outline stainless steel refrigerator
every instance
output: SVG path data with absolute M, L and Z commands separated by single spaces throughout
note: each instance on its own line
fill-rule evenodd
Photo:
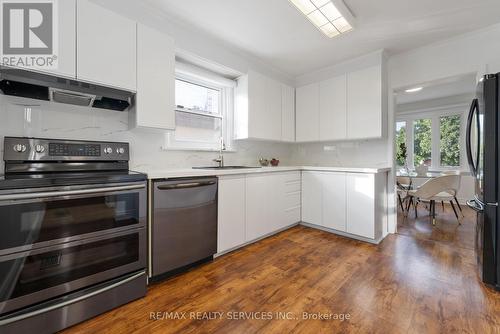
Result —
M 499 159 L 500 137 L 498 133 L 500 126 L 499 106 L 500 86 L 500 73 L 496 74 L 489 74 L 482 77 L 477 87 L 476 97 L 472 103 L 467 121 L 466 142 L 466 150 L 471 173 L 475 178 L 475 197 L 467 202 L 468 206 L 475 210 L 477 214 L 476 235 L 476 252 L 480 274 L 482 281 L 500 291 L 500 230 L 499 221 L 500 213 L 498 204 L 500 196 L 499 192 L 500 168 Z

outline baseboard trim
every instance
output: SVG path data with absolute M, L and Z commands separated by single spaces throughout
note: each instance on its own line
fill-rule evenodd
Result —
M 274 235 L 289 229 L 300 224 L 300 222 L 298 222 L 284 227 L 280 229 L 267 234 L 255 239 L 246 242 L 242 244 L 229 249 L 218 253 L 214 255 L 214 258 L 227 254 L 241 248 L 267 238 Z
M 359 236 L 329 228 L 305 222 L 301 222 L 300 225 L 301 225 L 312 228 L 335 234 L 352 239 L 353 239 L 373 244 L 379 244 L 384 238 L 384 236 L 381 237 L 377 239 L 372 239 Z

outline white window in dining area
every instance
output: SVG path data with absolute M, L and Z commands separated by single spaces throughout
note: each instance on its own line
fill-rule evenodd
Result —
M 396 123 L 396 134 L 395 138 L 396 150 L 396 165 L 399 167 L 405 167 L 404 152 L 406 148 L 407 164 L 410 169 L 421 164 L 428 165 L 430 170 L 439 170 L 460 169 L 464 166 L 465 160 L 464 144 L 465 142 L 465 113 L 448 110 L 448 111 L 425 113 L 409 113 L 397 116 Z
M 231 149 L 233 110 L 233 98 L 234 81 L 210 72 L 201 70 L 195 67 L 190 67 L 183 65 L 176 68 L 175 91 L 175 101 L 176 107 L 175 111 L 176 127 L 174 131 L 167 132 L 166 139 L 166 148 L 177 150 L 219 150 L 222 145 L 226 150 Z

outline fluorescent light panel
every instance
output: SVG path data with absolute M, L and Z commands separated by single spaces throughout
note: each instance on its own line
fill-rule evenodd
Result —
M 331 38 L 350 31 L 354 28 L 351 25 L 340 12 L 331 0 L 288 0 L 301 12 L 321 31 L 327 36 Z

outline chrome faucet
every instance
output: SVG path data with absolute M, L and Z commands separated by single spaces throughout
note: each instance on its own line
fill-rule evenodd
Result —
M 219 156 L 218 158 L 214 159 L 213 160 L 213 161 L 218 163 L 218 167 L 224 167 L 224 160 L 223 151 L 225 150 L 225 146 L 223 137 L 220 138 Z

